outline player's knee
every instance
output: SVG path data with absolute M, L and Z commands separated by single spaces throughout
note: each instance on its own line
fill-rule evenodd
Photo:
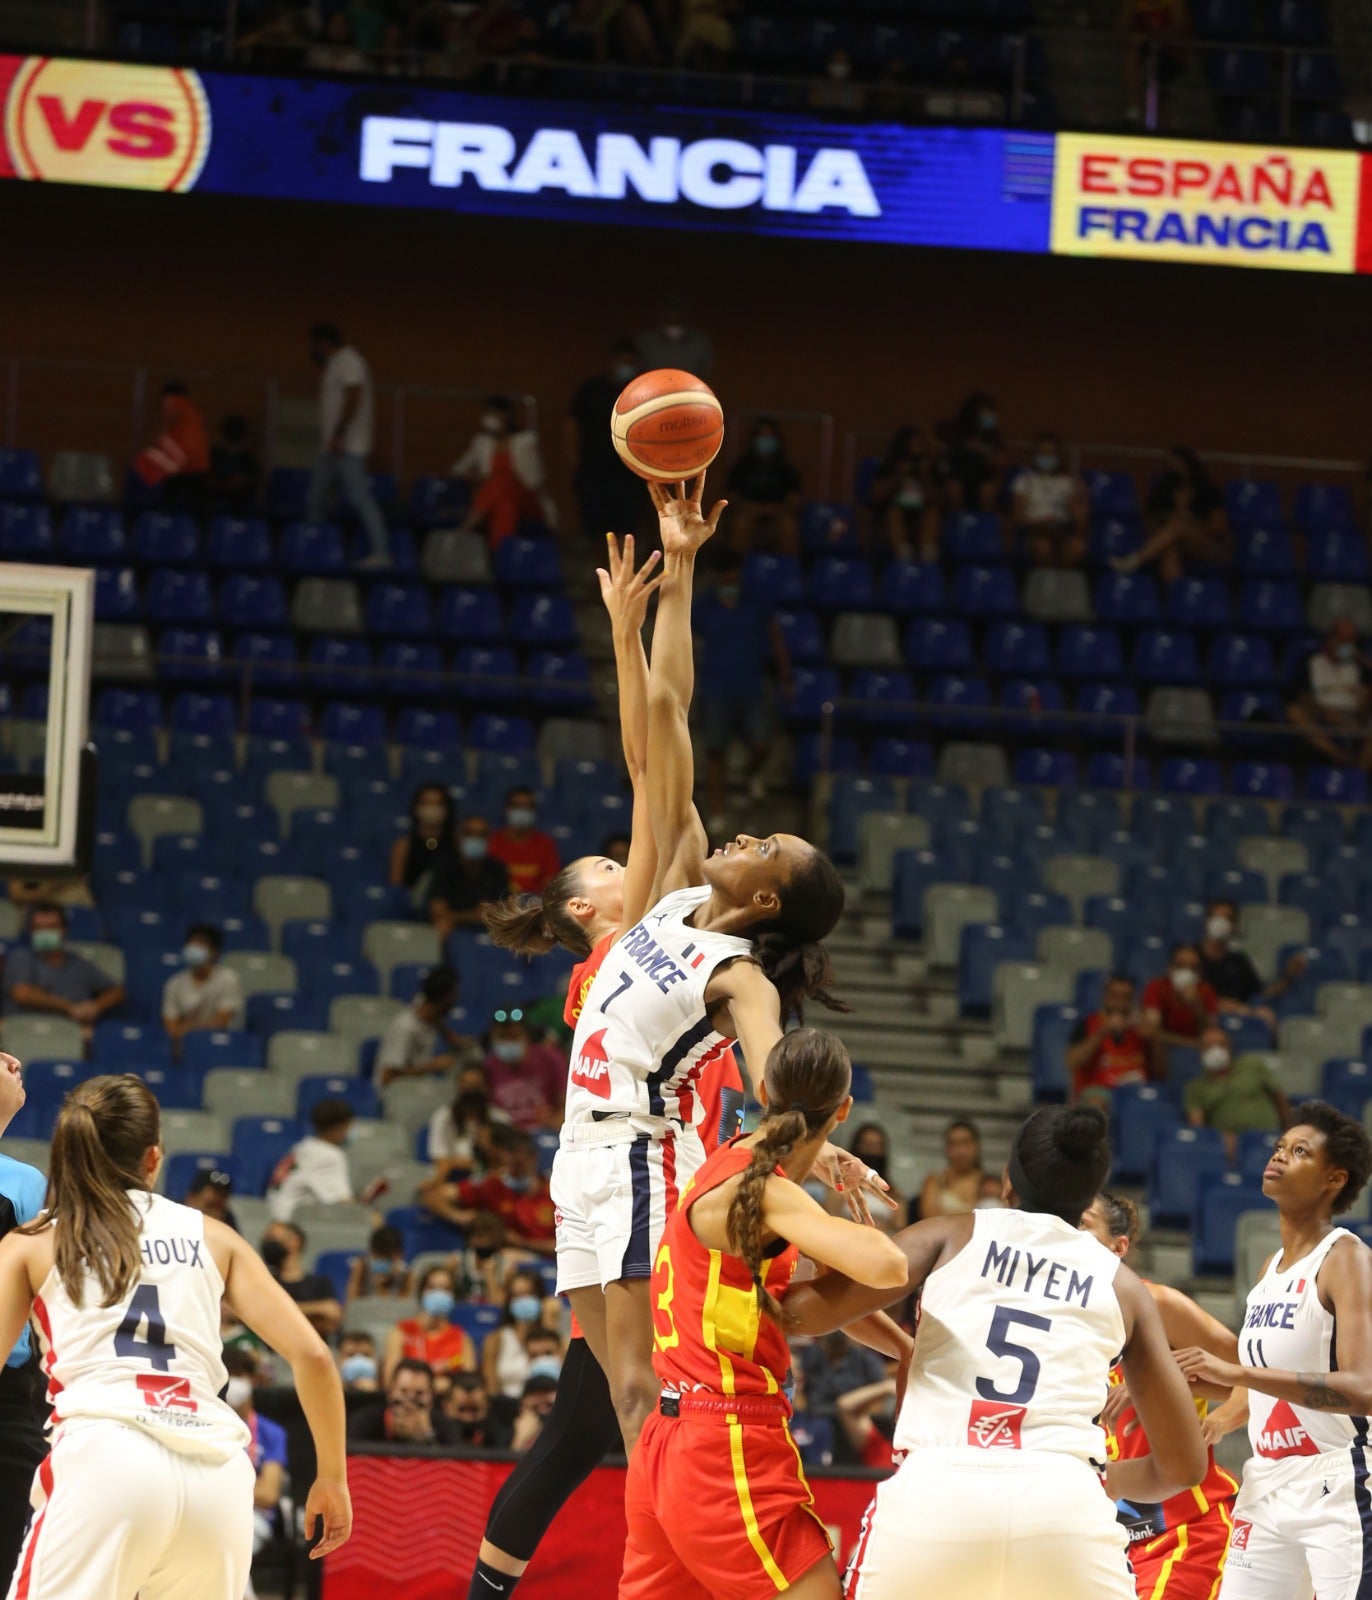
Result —
M 659 1386 L 651 1368 L 644 1370 L 622 1374 L 612 1385 L 612 1401 L 622 1431 L 637 1433 L 644 1420 L 656 1402 Z

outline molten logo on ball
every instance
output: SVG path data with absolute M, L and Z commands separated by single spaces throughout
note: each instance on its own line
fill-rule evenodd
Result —
M 25 179 L 163 191 L 186 191 L 195 185 L 210 145 L 210 111 L 198 74 L 177 69 L 33 58 L 25 63 L 14 80 L 5 109 L 5 139 L 18 174 Z
M 616 400 L 611 417 L 612 440 L 619 456 L 632 471 L 646 480 L 670 482 L 691 477 L 706 468 L 716 457 L 723 442 L 723 413 L 719 402 L 704 381 L 677 369 L 659 369 L 634 378 Z

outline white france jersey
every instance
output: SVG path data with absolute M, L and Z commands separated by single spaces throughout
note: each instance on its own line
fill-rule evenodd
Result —
M 244 1421 L 219 1397 L 227 1383 L 220 1332 L 220 1307 L 225 1284 L 206 1243 L 203 1214 L 145 1191 L 130 1191 L 129 1200 L 141 1217 L 141 1264 L 127 1295 L 111 1307 L 102 1307 L 99 1280 L 88 1272 L 81 1306 L 74 1304 L 54 1266 L 34 1302 L 55 1427 L 73 1419 L 109 1419 L 137 1427 L 174 1451 L 225 1461 L 247 1447 L 251 1436 Z
M 713 1028 L 703 1002 L 708 981 L 721 964 L 753 952 L 750 940 L 691 928 L 685 918 L 710 899 L 711 890 L 705 885 L 669 893 L 613 946 L 607 955 L 584 1002 L 573 1040 L 565 1116 L 566 1127 L 609 1117 L 628 1118 L 639 1131 L 659 1134 L 670 1124 L 691 1125 L 696 1115 L 693 1087 L 708 1060 L 731 1042 Z
M 1313 1250 L 1289 1266 L 1281 1267 L 1282 1254 L 1278 1250 L 1264 1275 L 1248 1294 L 1244 1323 L 1239 1335 L 1239 1360 L 1243 1365 L 1297 1372 L 1337 1372 L 1337 1346 L 1335 1318 L 1320 1302 L 1316 1279 L 1330 1251 L 1341 1239 L 1354 1239 L 1353 1248 L 1366 1249 L 1346 1229 L 1335 1228 Z M 1332 1452 L 1345 1453 L 1354 1443 L 1367 1440 L 1368 1419 L 1305 1408 L 1253 1391 L 1249 1391 L 1249 1437 L 1255 1457 L 1245 1470 L 1245 1478 L 1272 1471 L 1271 1463 Z
M 1121 1354 L 1125 1337 L 1124 1319 L 1113 1287 L 1119 1261 L 1093 1237 L 1050 1215 L 1014 1210 L 975 1211 L 972 1238 L 954 1258 L 930 1274 L 923 1288 L 907 1395 L 896 1426 L 896 1449 L 965 1448 L 974 1452 L 1049 1451 L 1077 1457 L 1099 1468 L 1105 1461 L 1105 1437 L 1097 1421 L 1108 1392 L 1110 1370 Z

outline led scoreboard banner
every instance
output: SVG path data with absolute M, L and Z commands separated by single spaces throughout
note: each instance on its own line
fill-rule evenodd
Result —
M 415 82 L 283 78 L 59 58 L 0 56 L 0 177 L 125 188 L 442 209 L 457 212 L 870 242 L 1351 272 L 1372 270 L 1372 158 L 1350 153 L 968 128 L 854 124 L 780 113 L 652 107 L 472 95 Z

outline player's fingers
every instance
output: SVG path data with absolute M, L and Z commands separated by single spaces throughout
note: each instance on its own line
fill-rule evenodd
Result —
M 698 502 L 702 502 L 706 480 L 706 472 L 703 468 L 691 482 L 691 498 Z
M 716 531 L 721 517 L 728 504 L 727 500 L 719 500 L 712 509 L 707 520 L 712 534 Z
M 666 505 L 666 499 L 664 486 L 654 480 L 648 480 L 648 487 L 651 498 L 660 515 L 664 513 Z
M 665 581 L 667 576 L 666 572 L 660 572 L 650 580 L 644 582 L 643 587 L 643 593 L 645 597 L 660 588 Z

